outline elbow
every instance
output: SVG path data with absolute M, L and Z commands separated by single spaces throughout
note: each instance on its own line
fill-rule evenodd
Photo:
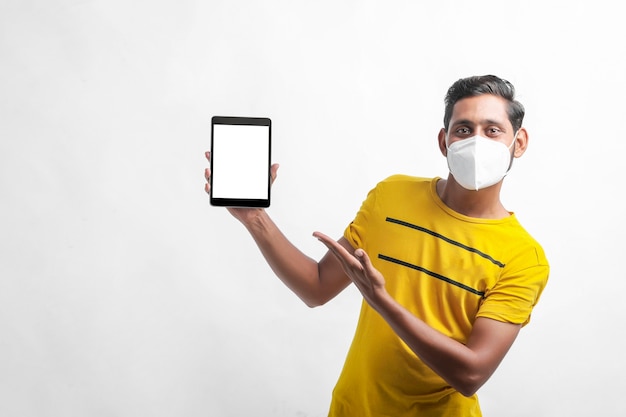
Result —
M 315 299 L 308 297 L 300 297 L 301 301 L 303 301 L 306 306 L 310 308 L 314 308 L 320 306 L 320 305 Z
M 308 297 L 306 298 L 301 298 L 305 305 L 310 308 L 314 308 L 322 306 L 328 302 L 330 300 L 319 297 Z
M 472 397 L 477 392 L 480 387 L 480 385 L 476 385 L 466 384 L 455 388 L 461 394 L 466 397 Z
M 460 376 L 454 381 L 450 381 L 453 388 L 461 394 L 466 397 L 470 397 L 476 394 L 482 385 L 486 382 L 487 378 L 480 374 L 475 374 L 467 373 L 461 376 Z
M 324 304 L 310 302 L 306 301 L 305 300 L 305 305 L 310 308 L 312 309 L 318 307 L 319 307 Z
M 314 308 L 319 307 L 324 305 L 332 299 L 333 295 L 323 291 L 312 291 L 305 294 L 300 294 L 300 299 L 310 308 Z

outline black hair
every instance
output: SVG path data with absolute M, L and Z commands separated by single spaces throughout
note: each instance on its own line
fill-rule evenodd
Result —
M 508 103 L 508 107 L 507 111 L 509 120 L 516 132 L 521 127 L 525 113 L 523 105 L 515 99 L 515 88 L 510 82 L 493 75 L 486 75 L 482 76 L 473 76 L 457 80 L 449 89 L 445 97 L 444 128 L 447 132 L 452 115 L 454 105 L 460 100 L 466 98 L 486 94 L 490 94 L 504 98 Z

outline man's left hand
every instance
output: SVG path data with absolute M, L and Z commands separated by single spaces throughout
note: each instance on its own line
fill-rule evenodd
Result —
M 351 253 L 334 240 L 320 232 L 316 232 L 312 235 L 323 243 L 336 257 L 342 265 L 344 271 L 349 278 L 357 287 L 369 304 L 374 307 L 382 295 L 386 294 L 385 285 L 385 280 L 382 274 L 373 266 L 369 257 L 363 249 L 359 248 L 355 250 Z

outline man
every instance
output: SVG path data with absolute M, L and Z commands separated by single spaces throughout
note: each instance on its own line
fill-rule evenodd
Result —
M 446 94 L 444 124 L 438 135 L 439 148 L 448 161 L 450 172 L 447 178 L 420 178 L 397 175 L 380 182 L 368 195 L 357 215 L 338 242 L 319 232 L 313 234 L 330 249 L 319 262 L 307 257 L 287 240 L 263 209 L 228 209 L 248 229 L 275 274 L 310 307 L 324 304 L 353 282 L 364 298 L 355 336 L 340 377 L 334 390 L 329 416 L 356 416 L 481 416 L 480 407 L 475 393 L 491 376 L 525 325 L 547 282 L 549 267 L 542 248 L 521 226 L 513 213 L 506 210 L 500 200 L 501 186 L 514 158 L 522 157 L 528 145 L 528 133 L 522 126 L 525 108 L 514 98 L 514 87 L 505 80 L 490 75 L 462 79 L 453 84 Z M 278 165 L 271 167 L 272 180 L 276 178 Z

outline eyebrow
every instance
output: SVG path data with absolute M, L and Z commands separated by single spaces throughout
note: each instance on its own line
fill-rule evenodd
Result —
M 505 124 L 504 122 L 491 119 L 486 119 L 479 121 L 478 125 L 493 125 L 504 126 Z M 466 125 L 470 126 L 474 126 L 477 124 L 467 119 L 461 119 L 451 124 L 451 126 Z

